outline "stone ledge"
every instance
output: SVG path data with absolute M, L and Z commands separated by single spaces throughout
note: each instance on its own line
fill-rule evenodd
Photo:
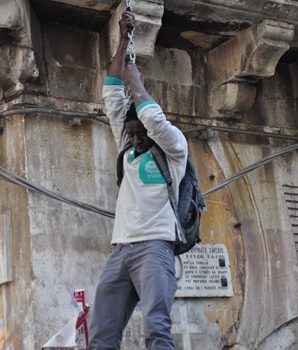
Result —
M 135 37 L 136 55 L 144 58 L 153 56 L 156 38 L 162 24 L 161 20 L 164 10 L 163 1 L 157 0 L 154 1 L 140 0 L 138 1 L 131 1 L 131 7 L 136 19 Z M 115 55 L 120 37 L 119 36 L 119 27 L 118 22 L 121 17 L 122 12 L 126 9 L 126 4 L 123 0 L 122 2 L 114 13 L 109 23 L 110 43 L 110 48 L 111 58 Z
M 228 41 L 210 51 L 208 55 L 208 73 L 210 81 L 210 101 L 211 115 L 216 116 L 224 116 L 225 112 L 233 113 L 247 111 L 254 104 L 255 88 L 252 82 L 255 83 L 264 78 L 273 76 L 277 65 L 281 57 L 290 47 L 290 42 L 294 37 L 294 25 L 283 22 L 269 20 L 265 20 L 256 26 L 244 30 Z
M 28 0 L 5 0 L 1 2 L 0 21 L 0 28 L 3 36 L 7 35 L 8 41 L 3 41 L 0 50 L 0 87 L 2 97 L 8 98 L 21 92 L 24 88 L 23 83 L 33 81 L 39 74 L 36 64 L 32 46 L 31 27 L 30 4 Z

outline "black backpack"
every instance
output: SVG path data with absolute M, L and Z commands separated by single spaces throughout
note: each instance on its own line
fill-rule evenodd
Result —
M 171 178 L 166 157 L 164 152 L 158 145 L 154 144 L 150 149 L 151 153 L 167 184 L 170 200 L 177 219 L 178 231 L 174 249 L 175 255 L 180 255 L 190 250 L 195 244 L 200 242 L 200 233 L 199 228 L 200 224 L 201 212 L 206 210 L 202 194 L 200 190 L 198 178 L 193 165 L 189 158 L 187 159 L 186 170 L 185 174 L 179 186 L 179 203 L 176 202 L 175 195 L 172 186 L 172 178 Z M 117 160 L 117 183 L 119 187 L 123 177 L 123 158 L 124 154 L 132 145 L 127 145 L 120 153 Z

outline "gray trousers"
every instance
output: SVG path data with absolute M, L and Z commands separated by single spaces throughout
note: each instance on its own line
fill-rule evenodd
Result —
M 115 350 L 120 348 L 123 332 L 139 300 L 144 320 L 145 339 L 146 349 L 155 350 L 175 350 L 171 332 L 171 322 L 170 313 L 176 289 L 175 264 L 173 249 L 171 242 L 157 240 L 153 240 L 122 246 L 116 246 L 106 265 L 99 282 L 96 293 L 92 320 L 90 330 L 90 339 L 89 350 Z

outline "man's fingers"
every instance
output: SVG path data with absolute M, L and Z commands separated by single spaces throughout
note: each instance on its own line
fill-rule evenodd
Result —
M 126 64 L 126 68 L 128 69 L 132 69 L 133 67 L 136 68 L 136 64 L 131 61 L 130 61 Z
M 133 21 L 134 23 L 135 19 L 135 17 L 131 12 L 127 12 L 127 11 L 122 14 L 122 19 L 125 20 L 129 19 Z
M 126 64 L 125 69 L 126 74 L 131 75 L 135 75 L 135 74 L 139 76 L 140 76 L 141 73 L 139 71 L 136 64 L 131 61 L 130 61 Z
M 133 30 L 135 26 L 135 20 L 134 15 L 130 14 L 132 13 L 124 12 L 120 21 L 119 22 L 120 26 L 124 27 L 125 26 L 127 27 L 129 31 Z

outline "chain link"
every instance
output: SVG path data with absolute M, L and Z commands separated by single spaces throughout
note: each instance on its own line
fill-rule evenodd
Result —
M 134 39 L 134 33 L 132 30 L 131 33 L 128 33 L 129 41 L 128 48 L 130 61 L 135 64 L 136 60 L 135 46 Z
M 136 60 L 135 44 L 134 41 L 134 30 L 132 30 L 132 31 L 128 33 L 129 42 L 128 45 L 128 49 L 130 61 L 135 64 Z M 126 5 L 127 11 L 131 11 L 131 7 L 130 0 L 126 0 Z
M 129 59 L 134 65 L 136 61 L 136 56 L 134 38 L 134 30 L 130 31 L 132 32 L 128 32 L 129 43 L 128 44 L 127 50 L 129 54 Z M 127 87 L 125 92 L 127 97 L 126 113 L 128 111 L 131 105 L 132 101 L 132 97 L 130 92 L 128 88 Z M 126 0 L 126 10 L 130 12 L 131 12 L 131 7 L 130 0 Z

